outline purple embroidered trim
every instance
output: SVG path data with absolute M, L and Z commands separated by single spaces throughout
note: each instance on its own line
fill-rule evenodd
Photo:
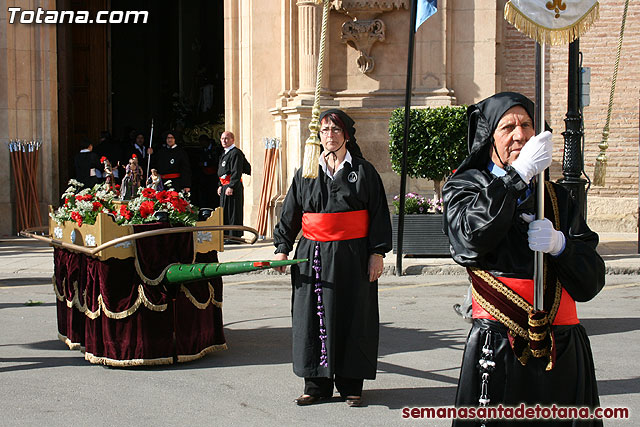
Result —
M 322 285 L 320 273 L 321 269 L 319 243 L 316 242 L 312 269 L 315 271 L 315 287 L 314 291 L 317 296 L 317 314 L 319 318 L 319 336 L 321 343 L 321 347 L 320 366 L 328 367 L 326 343 L 327 338 L 326 331 L 324 309 L 322 295 Z

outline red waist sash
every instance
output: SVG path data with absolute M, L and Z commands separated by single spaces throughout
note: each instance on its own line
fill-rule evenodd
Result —
M 563 287 L 558 311 L 552 325 L 572 325 L 580 323 L 577 314 L 575 302 Z M 533 280 L 529 279 L 518 279 L 514 278 L 496 277 L 504 284 L 531 304 L 533 304 L 534 284 Z M 473 298 L 473 318 L 497 320 L 489 313 Z
M 230 181 L 230 177 L 228 175 L 224 175 L 219 177 L 220 181 L 222 184 L 223 185 L 229 185 L 231 180 Z M 240 179 L 240 182 L 242 182 L 242 179 Z
M 333 213 L 304 213 L 302 219 L 302 224 L 303 236 L 309 240 L 326 242 L 329 241 L 337 241 L 354 239 L 366 237 L 368 235 L 369 223 L 369 216 L 367 210 Z
M 179 173 L 172 173 L 168 174 L 165 174 L 161 175 L 162 179 L 173 179 L 180 178 L 181 174 Z

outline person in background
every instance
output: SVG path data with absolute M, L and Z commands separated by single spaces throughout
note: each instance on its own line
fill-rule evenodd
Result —
M 176 191 L 183 191 L 189 194 L 191 185 L 191 169 L 187 153 L 177 144 L 176 137 L 176 133 L 172 131 L 164 132 L 161 142 L 165 143 L 166 147 L 159 150 L 156 155 L 151 157 L 153 168 L 157 169 L 166 188 L 167 186 L 167 181 L 171 181 L 170 186 Z M 149 152 L 153 155 L 154 150 L 150 148 Z
M 88 138 L 83 138 L 81 141 L 81 149 L 79 153 L 77 153 L 74 159 L 75 175 L 76 180 L 84 184 L 85 188 L 90 188 L 99 183 L 102 171 L 102 167 L 99 156 L 93 151 L 93 145 Z
M 235 137 L 233 133 L 229 131 L 224 131 L 221 136 L 221 143 L 224 150 L 219 160 L 217 172 L 221 185 L 217 190 L 220 200 L 220 206 L 224 209 L 223 213 L 224 225 L 243 225 L 243 207 L 244 201 L 242 177 L 244 167 L 245 157 L 242 151 L 235 146 Z M 242 231 L 235 230 L 228 232 L 228 235 L 235 237 L 242 237 L 243 233 Z

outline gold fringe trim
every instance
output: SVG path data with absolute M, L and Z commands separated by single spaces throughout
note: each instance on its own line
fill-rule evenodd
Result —
M 173 358 L 171 357 L 160 358 L 150 359 L 140 359 L 118 360 L 105 357 L 99 357 L 94 355 L 90 353 L 85 353 L 85 359 L 91 363 L 95 364 L 99 364 L 117 367 L 145 366 L 158 365 L 164 365 L 173 363 Z
M 223 344 L 213 345 L 204 349 L 198 353 L 194 355 L 178 355 L 177 360 L 179 363 L 192 361 L 201 358 L 207 354 L 228 349 L 228 347 L 226 343 Z
M 84 353 L 85 352 L 85 348 L 79 343 L 72 342 L 69 338 L 63 335 L 58 332 L 58 339 L 63 342 L 68 346 L 70 350 L 78 350 Z
M 53 286 L 56 297 L 61 302 L 65 301 L 68 308 L 76 308 L 77 310 L 93 320 L 97 319 L 102 313 L 109 318 L 119 320 L 126 318 L 135 313 L 141 305 L 152 311 L 159 312 L 163 312 L 167 310 L 169 304 L 153 304 L 146 296 L 143 285 L 138 285 L 138 297 L 131 307 L 123 311 L 115 312 L 108 309 L 101 294 L 97 297 L 98 307 L 96 311 L 91 311 L 88 307 L 86 299 L 86 292 L 82 294 L 82 303 L 80 300 L 80 292 L 78 288 L 78 282 L 74 281 L 73 285 L 74 293 L 72 300 L 68 300 L 64 295 L 59 292 L 56 285 Z M 223 302 L 215 300 L 215 290 L 212 285 L 208 282 L 209 292 L 209 297 L 206 302 L 202 303 L 196 300 L 187 287 L 181 284 L 181 290 L 192 304 L 198 309 L 203 310 L 212 305 L 222 309 Z M 66 277 L 62 282 L 63 293 L 66 293 Z
M 62 282 L 63 294 L 62 294 L 58 291 L 57 286 L 55 275 L 54 275 L 52 279 L 53 279 L 53 286 L 55 295 L 57 300 L 61 302 L 65 302 L 65 296 L 64 296 L 66 285 L 66 278 L 63 278 Z
M 155 286 L 161 283 L 164 278 L 165 278 L 166 272 L 170 267 L 177 263 L 168 264 L 163 270 L 159 276 L 154 279 L 147 278 L 142 271 L 137 254 L 136 239 L 133 240 L 134 258 L 134 263 L 136 271 L 140 279 L 146 284 L 151 286 Z M 196 233 L 191 233 L 194 240 L 192 259 L 191 264 L 195 263 L 196 253 Z
M 529 18 L 521 11 L 510 2 L 507 2 L 504 9 L 504 18 L 518 30 L 541 44 L 561 45 L 572 42 L 586 33 L 599 17 L 599 4 L 597 1 L 586 14 L 575 23 L 569 26 L 557 29 L 549 28 L 541 26 Z
M 211 283 L 208 283 L 209 293 L 209 297 L 205 303 L 201 303 L 192 295 L 190 291 L 186 286 L 182 285 L 180 289 L 185 295 L 190 302 L 197 308 L 201 310 L 204 310 L 212 304 L 218 308 L 222 308 L 222 302 L 215 300 L 215 291 Z

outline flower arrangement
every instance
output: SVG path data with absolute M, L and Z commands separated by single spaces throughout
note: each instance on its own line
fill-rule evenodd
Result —
M 121 225 L 136 224 L 140 224 L 158 221 L 158 214 L 163 212 L 168 215 L 169 222 L 173 225 L 195 226 L 198 215 L 198 209 L 187 200 L 182 192 L 177 192 L 172 190 L 158 191 L 152 188 L 143 188 L 139 188 L 137 197 L 133 199 L 126 204 L 121 205 L 116 215 L 116 222 Z
M 84 184 L 72 179 L 61 198 L 65 203 L 50 215 L 53 220 L 60 224 L 66 221 L 74 221 L 80 226 L 84 224 L 95 224 L 98 214 L 103 213 L 110 214 L 119 225 L 141 224 L 158 221 L 164 212 L 172 225 L 195 226 L 197 219 L 198 209 L 190 203 L 183 193 L 171 190 L 165 191 L 157 191 L 151 188 L 138 188 L 137 197 L 127 202 L 120 201 L 118 187 L 105 184 L 97 184 L 92 188 L 82 188 Z
M 405 195 L 405 201 L 404 212 L 406 215 L 415 214 L 439 214 L 443 213 L 442 199 L 435 194 L 430 200 L 418 194 L 410 192 Z M 400 211 L 400 196 L 398 195 L 393 198 L 394 214 L 398 215 Z
M 83 188 L 84 184 L 71 178 L 68 187 L 62 195 L 63 205 L 59 207 L 56 211 L 50 214 L 53 220 L 60 224 L 66 221 L 75 221 L 80 227 L 83 223 L 88 224 L 94 224 L 99 213 L 115 214 L 115 201 L 118 196 L 117 189 L 107 184 L 97 184 L 92 188 Z

